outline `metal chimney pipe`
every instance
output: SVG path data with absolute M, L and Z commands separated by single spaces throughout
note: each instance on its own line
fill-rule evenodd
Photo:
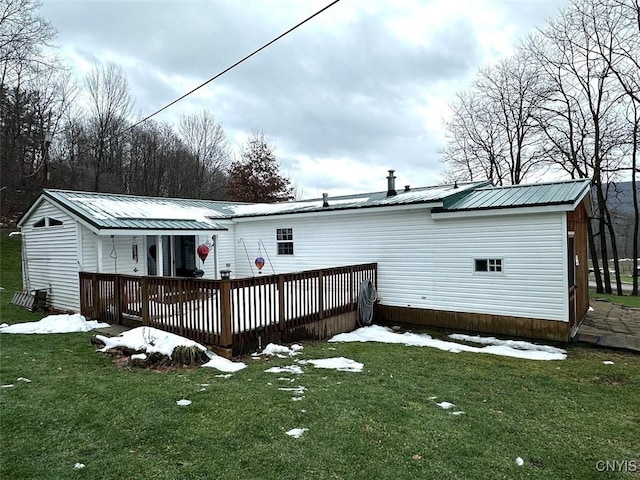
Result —
M 388 186 L 387 197 L 397 195 L 397 193 L 395 189 L 395 181 L 396 177 L 394 175 L 394 170 L 389 170 L 389 175 L 387 178 L 388 182 Z
M 329 206 L 328 199 L 328 193 L 324 193 L 322 194 L 323 200 L 323 207 L 327 207 Z

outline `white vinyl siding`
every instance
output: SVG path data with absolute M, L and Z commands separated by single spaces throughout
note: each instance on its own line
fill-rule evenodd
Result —
M 47 201 L 43 201 L 36 209 L 22 228 L 23 253 L 28 263 L 27 269 L 23 274 L 28 273 L 28 286 L 29 290 L 48 289 L 48 304 L 54 308 L 63 309 L 79 310 L 79 283 L 78 274 L 79 268 L 77 254 L 77 226 L 75 221 L 69 216 Z M 43 218 L 53 218 L 63 223 L 60 225 L 46 226 L 34 228 L 33 223 Z
M 386 208 L 382 211 L 354 212 L 347 214 L 301 215 L 287 218 L 286 223 L 295 229 L 296 256 L 271 255 L 263 269 L 264 274 L 272 274 L 271 262 L 276 273 L 361 263 L 378 262 L 379 293 L 383 304 L 452 311 L 471 312 L 566 321 L 566 291 L 564 279 L 563 212 L 487 217 L 432 220 L 428 210 L 399 211 Z M 250 256 L 248 261 L 241 245 L 236 251 L 237 277 L 258 275 L 253 263 L 258 249 L 258 240 L 262 240 L 269 252 L 276 252 L 276 239 L 272 232 L 284 222 L 275 217 L 237 223 L 236 238 L 243 238 Z M 475 258 L 501 259 L 504 271 L 479 279 L 472 266 Z

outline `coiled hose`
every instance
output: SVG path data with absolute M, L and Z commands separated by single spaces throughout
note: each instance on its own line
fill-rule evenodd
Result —
M 368 326 L 372 324 L 373 318 L 374 305 L 377 299 L 377 292 L 371 280 L 367 279 L 361 282 L 359 289 L 357 302 L 358 310 L 358 321 L 361 326 Z

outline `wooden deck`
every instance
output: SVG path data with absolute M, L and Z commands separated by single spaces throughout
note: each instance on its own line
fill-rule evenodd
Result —
M 357 324 L 357 294 L 360 283 L 370 279 L 377 287 L 377 264 L 373 263 L 232 280 L 215 280 L 167 277 L 138 276 L 80 272 L 81 313 L 86 317 L 117 324 L 147 325 L 184 336 L 209 346 L 227 356 L 243 353 L 271 341 L 294 341 L 306 339 L 322 339 L 340 332 L 352 330 Z

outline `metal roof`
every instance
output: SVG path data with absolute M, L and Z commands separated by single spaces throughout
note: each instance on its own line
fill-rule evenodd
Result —
M 43 195 L 99 230 L 173 230 L 177 231 L 220 230 L 228 229 L 219 221 L 254 217 L 391 206 L 429 205 L 437 212 L 443 212 L 536 206 L 573 204 L 589 191 L 590 181 L 582 179 L 557 182 L 499 187 L 492 187 L 486 182 L 465 183 L 400 190 L 393 196 L 387 196 L 387 191 L 343 196 L 328 197 L 328 206 L 323 206 L 323 199 L 296 201 L 267 204 L 253 204 L 191 199 L 182 199 L 61 190 L 45 190 Z M 36 204 L 19 221 L 25 220 Z
M 219 224 L 216 220 L 228 218 L 231 211 L 227 208 L 231 203 L 189 199 L 172 199 L 114 194 L 57 190 L 44 190 L 44 196 L 63 206 L 98 229 L 133 229 L 156 230 L 226 230 L 225 226 Z
M 440 211 L 457 211 L 522 207 L 556 205 L 572 205 L 586 195 L 590 188 L 590 179 L 580 179 L 555 182 L 494 187 L 487 187 L 476 189 L 465 196 L 457 199 L 449 204 L 445 203 L 444 208 Z

